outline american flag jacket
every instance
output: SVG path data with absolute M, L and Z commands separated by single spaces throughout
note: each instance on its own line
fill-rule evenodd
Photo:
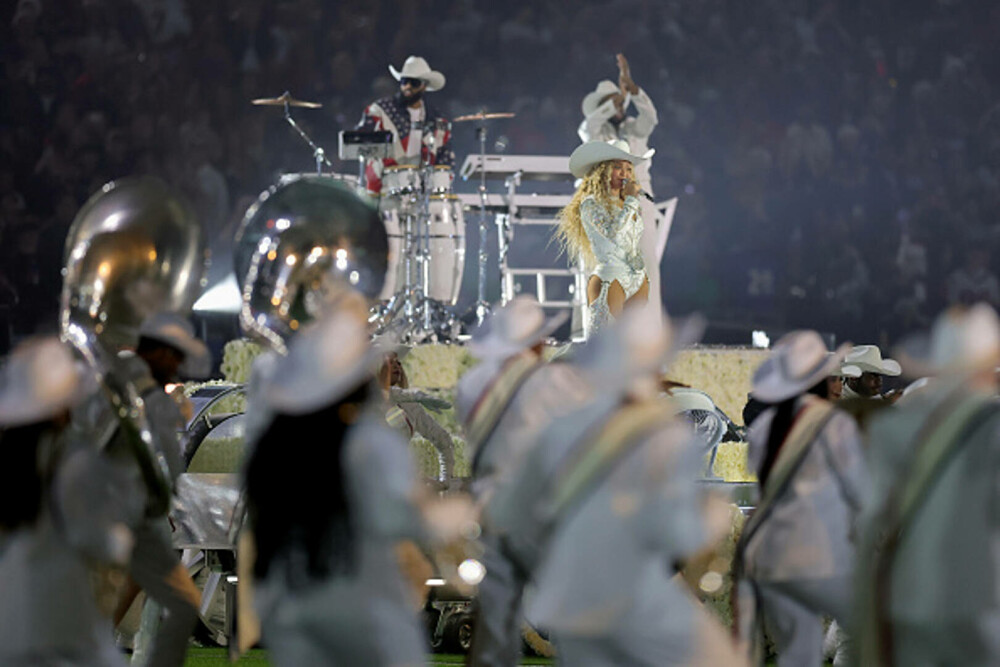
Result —
M 410 131 L 410 116 L 406 106 L 396 95 L 376 100 L 364 109 L 362 118 L 357 127 L 369 131 L 391 131 L 394 138 L 392 156 L 383 160 L 378 158 L 369 160 L 366 166 L 366 186 L 369 193 L 377 195 L 381 192 L 384 167 L 397 164 L 400 159 L 406 155 Z M 426 143 L 421 148 L 422 159 L 434 165 L 454 165 L 454 155 L 449 146 L 451 136 L 450 127 L 445 118 L 439 111 L 424 100 L 425 118 L 440 121 L 434 132 L 434 145 L 436 149 L 432 155 Z

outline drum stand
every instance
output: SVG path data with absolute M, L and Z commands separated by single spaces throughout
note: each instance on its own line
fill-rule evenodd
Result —
M 477 300 L 474 306 L 477 325 L 482 325 L 485 319 L 489 316 L 491 309 L 485 295 L 488 253 L 487 248 L 488 225 L 487 210 L 486 168 L 485 167 L 486 125 L 484 120 L 476 130 L 480 145 L 480 179 L 479 192 L 480 200 L 479 223 L 478 271 L 477 282 Z
M 406 211 L 403 215 L 403 263 L 404 277 L 403 284 L 384 306 L 377 309 L 368 321 L 375 325 L 375 334 L 392 333 L 402 343 L 415 343 L 431 340 L 442 342 L 454 340 L 457 336 L 459 325 L 458 320 L 448 307 L 428 295 L 430 280 L 430 204 L 432 164 L 421 159 L 420 168 L 420 191 L 411 195 L 411 203 L 418 203 L 415 210 Z M 432 121 L 426 124 L 423 134 L 430 151 L 434 151 L 434 131 L 437 125 Z
M 322 168 L 324 164 L 332 170 L 334 166 L 327 157 L 324 149 L 313 142 L 304 130 L 295 122 L 290 113 L 290 107 L 287 90 L 284 96 L 284 118 L 289 124 L 312 149 L 316 165 L 316 170 L 318 175 L 322 175 Z

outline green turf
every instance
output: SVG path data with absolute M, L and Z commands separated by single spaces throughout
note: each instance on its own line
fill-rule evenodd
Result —
M 229 663 L 225 649 L 191 647 L 188 652 L 184 667 L 227 667 L 232 664 L 239 666 L 250 665 L 257 667 L 263 667 L 270 664 L 265 650 L 257 649 L 251 651 L 235 663 Z M 464 664 L 465 656 L 461 655 L 438 654 L 428 656 L 428 667 L 434 667 L 446 665 L 459 665 Z M 553 660 L 541 658 L 526 658 L 519 664 L 524 665 L 553 665 Z

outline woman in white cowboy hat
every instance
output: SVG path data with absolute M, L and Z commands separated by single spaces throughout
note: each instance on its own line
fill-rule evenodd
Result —
M 369 399 L 377 390 L 372 373 L 376 359 L 363 324 L 341 313 L 308 324 L 291 342 L 288 356 L 279 361 L 260 393 L 275 417 L 254 446 L 245 471 L 249 521 L 258 551 L 253 571 L 259 584 L 254 598 L 260 615 L 263 638 L 276 665 L 423 665 L 425 648 L 412 607 L 411 594 L 394 556 L 397 541 L 422 536 L 422 523 L 413 500 L 417 486 L 406 443 L 386 424 L 378 402 Z
M 134 539 L 126 525 L 125 506 L 116 496 L 125 493 L 130 480 L 116 475 L 89 442 L 74 441 L 66 429 L 70 411 L 92 387 L 94 379 L 83 372 L 65 345 L 53 337 L 24 342 L 6 359 L 0 372 L 0 497 L 0 665 L 71 665 L 124 666 L 124 660 L 114 645 L 105 588 L 92 585 L 111 567 L 123 568 L 130 556 Z
M 1000 363 L 1000 319 L 990 305 L 980 305 L 950 308 L 937 318 L 929 335 L 912 336 L 894 350 L 904 376 L 928 378 L 923 387 L 873 417 L 868 428 L 873 486 L 870 504 L 862 519 L 860 562 L 868 563 L 857 582 L 855 646 L 860 653 L 854 664 L 882 667 L 894 665 L 1000 665 L 1000 559 L 996 547 L 1000 534 L 997 517 L 1000 492 L 1000 406 L 997 402 L 997 368 Z
M 735 568 L 738 584 L 734 597 L 737 615 L 736 631 L 748 642 L 752 656 L 761 657 L 764 631 L 774 640 L 780 666 L 819 666 L 822 662 L 823 628 L 822 615 L 831 615 L 844 625 L 849 609 L 855 547 L 851 537 L 868 483 L 861 438 L 855 421 L 828 401 L 828 377 L 840 368 L 849 344 L 830 354 L 818 332 L 797 330 L 782 337 L 754 376 L 752 397 L 773 406 L 755 419 L 748 434 L 750 467 L 757 472 L 761 491 L 757 509 L 745 525 L 737 549 Z
M 587 294 L 590 311 L 586 329 L 588 337 L 610 320 L 620 316 L 624 307 L 633 303 L 647 303 L 649 283 L 641 248 L 643 226 L 638 196 L 641 190 L 634 176 L 634 165 L 651 157 L 652 149 L 643 155 L 632 155 L 625 140 L 587 142 L 574 150 L 569 163 L 571 173 L 582 180 L 572 200 L 559 214 L 560 222 L 555 235 L 574 262 L 580 261 L 588 275 Z

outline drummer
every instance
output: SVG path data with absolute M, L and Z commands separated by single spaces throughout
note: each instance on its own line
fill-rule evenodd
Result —
M 439 110 L 429 104 L 423 99 L 424 93 L 443 89 L 446 78 L 441 72 L 432 70 L 424 58 L 417 56 L 409 56 L 399 71 L 390 64 L 389 71 L 400 83 L 399 91 L 395 95 L 378 99 L 366 107 L 357 128 L 372 131 L 390 131 L 394 135 L 390 157 L 384 159 L 376 158 L 369 159 L 365 172 L 366 186 L 369 193 L 376 196 L 381 192 L 383 171 L 385 167 L 398 164 L 418 164 L 422 161 L 430 164 L 451 166 L 454 162 L 454 155 L 449 146 L 451 134 L 446 120 Z M 425 130 L 428 121 L 435 124 L 430 136 Z

